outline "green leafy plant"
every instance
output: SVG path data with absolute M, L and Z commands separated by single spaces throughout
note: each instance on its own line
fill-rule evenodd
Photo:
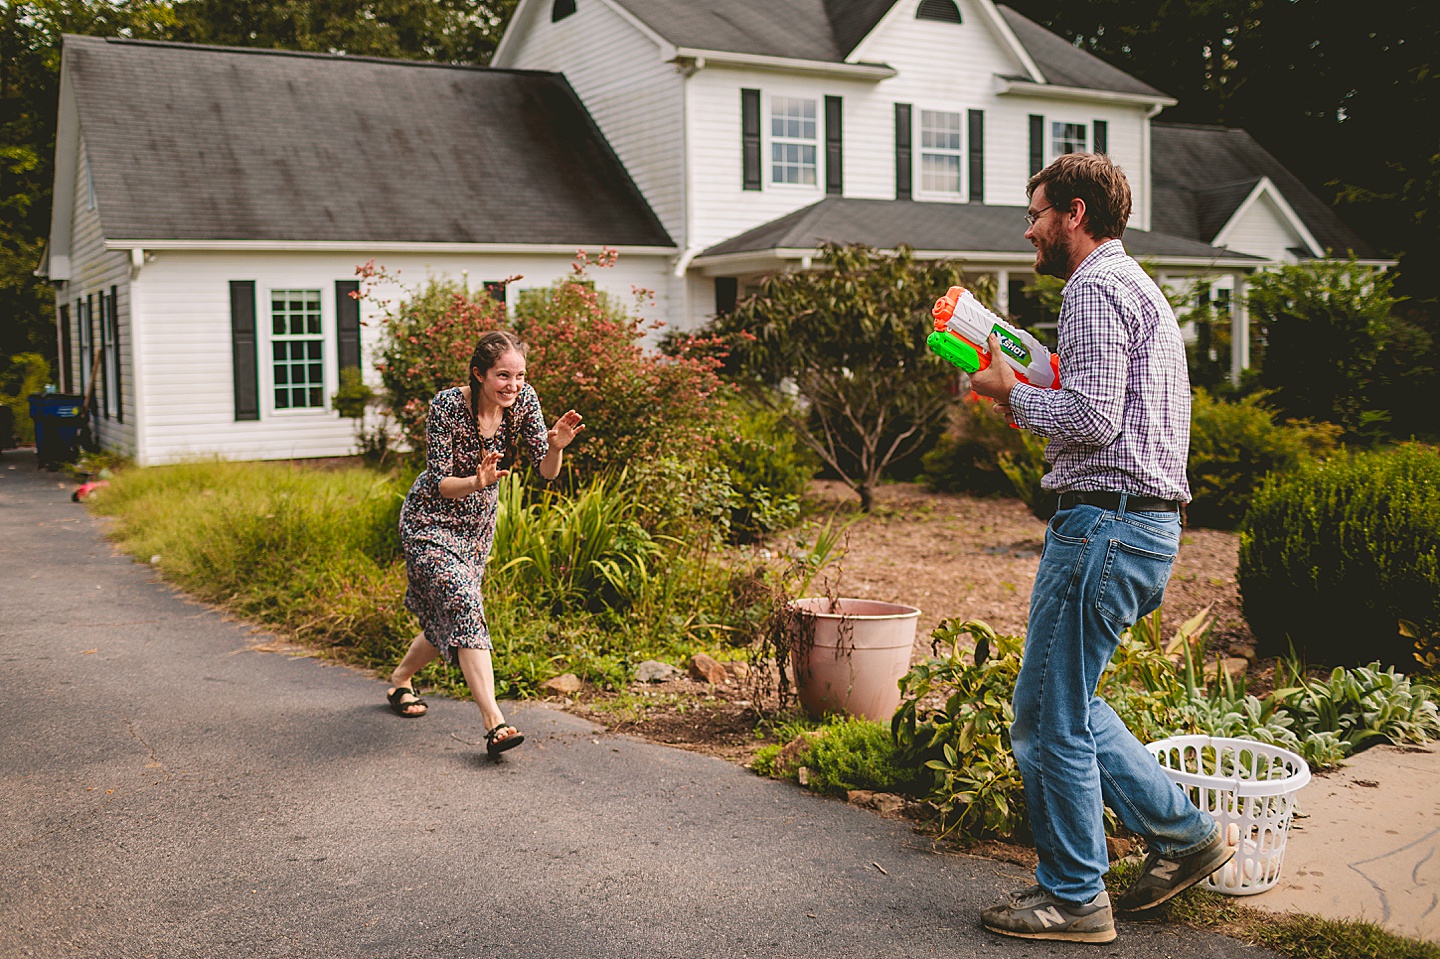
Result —
M 934 447 L 922 457 L 924 480 L 931 489 L 944 492 L 964 492 L 982 496 L 995 495 L 1015 495 L 1015 485 L 1002 467 L 1000 458 L 1006 454 L 1021 454 L 1025 452 L 1026 433 L 1009 427 L 1003 418 L 995 414 L 993 404 L 982 400 L 965 398 L 958 403 L 950 411 L 950 426 L 938 439 Z
M 983 622 L 945 620 L 932 633 L 932 657 L 914 666 L 900 682 L 902 700 L 891 726 L 901 762 L 927 771 L 931 778 L 925 799 L 934 807 L 941 830 L 977 837 L 989 836 L 1008 838 L 1020 834 L 1026 825 L 1022 778 L 1010 747 L 1009 730 L 1013 717 L 1011 704 L 1023 643 L 1019 638 L 999 636 Z M 974 640 L 973 654 L 959 642 L 963 636 Z M 940 697 L 940 705 L 928 705 Z
M 1309 457 L 1326 455 L 1334 450 L 1342 429 L 1334 424 L 1297 421 L 1277 424 L 1274 411 L 1265 405 L 1266 393 L 1256 393 L 1234 402 L 1218 401 L 1203 389 L 1196 389 L 1193 400 L 1190 455 L 1187 467 L 1193 498 L 1187 509 L 1188 520 L 1193 525 L 1232 530 L 1242 519 L 1256 487 L 1267 474 L 1292 469 Z
M 1020 449 L 999 454 L 998 459 L 1000 467 L 1010 481 L 1017 496 L 1023 500 L 1037 518 L 1048 521 L 1054 514 L 1058 505 L 1057 495 L 1042 488 L 1041 481 L 1049 470 L 1049 464 L 1044 455 L 1049 441 L 1023 429 L 1020 433 Z
M 956 380 L 954 369 L 928 353 L 924 342 L 934 326 L 929 312 L 936 298 L 952 285 L 969 285 L 985 300 L 994 292 L 987 280 L 966 282 L 957 263 L 919 261 L 907 247 L 889 255 L 860 245 L 828 244 L 824 246 L 819 270 L 776 274 L 729 313 L 716 317 L 707 328 L 731 351 L 726 373 L 745 383 L 755 397 L 780 412 L 799 438 L 859 496 L 863 510 L 872 508 L 875 487 L 889 466 L 924 449 L 943 428 Z M 804 405 L 775 403 L 780 384 L 792 384 Z
M 1338 455 L 1323 463 L 1305 463 L 1284 474 L 1272 474 L 1255 493 L 1240 532 L 1238 578 L 1244 613 L 1257 638 L 1261 655 L 1282 655 L 1293 649 L 1306 661 L 1331 666 L 1378 660 L 1390 666 L 1412 663 L 1414 640 L 1401 634 L 1398 622 L 1408 620 L 1424 636 L 1440 630 L 1440 525 L 1440 455 L 1432 448 L 1411 444 L 1390 450 Z
M 21 444 L 35 443 L 34 424 L 30 417 L 28 397 L 32 394 L 41 392 L 48 381 L 50 373 L 48 361 L 39 353 L 22 353 L 11 357 L 8 368 L 0 378 L 0 402 L 13 412 L 13 428 L 15 436 Z
M 361 371 L 357 368 L 347 368 L 340 371 L 339 388 L 332 396 L 332 405 L 340 416 L 353 419 L 363 418 L 369 405 L 375 398 L 375 392 L 364 380 Z

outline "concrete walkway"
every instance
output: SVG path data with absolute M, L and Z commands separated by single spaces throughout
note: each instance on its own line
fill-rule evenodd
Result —
M 101 539 L 101 524 L 68 499 L 74 485 L 34 469 L 33 458 L 7 453 L 0 461 L 0 912 L 0 956 L 189 957 L 709 957 L 967 957 L 1075 955 L 1077 947 L 992 937 L 977 926 L 978 911 L 1032 878 L 1014 866 L 939 852 L 905 825 L 759 777 L 720 760 L 618 737 L 562 712 L 527 705 L 510 713 L 528 741 L 499 763 L 484 760 L 477 712 L 467 703 L 436 698 L 425 719 L 403 720 L 387 711 L 381 682 L 323 661 L 256 651 L 261 636 L 174 593 Z M 1093 954 L 1118 957 L 1226 957 L 1270 955 L 1209 933 L 1161 923 L 1122 923 L 1118 941 Z
M 1352 757 L 1342 769 L 1316 777 L 1297 796 L 1298 815 L 1290 832 L 1278 885 L 1271 890 L 1245 899 L 1245 904 L 1273 911 L 1305 912 L 1333 918 L 1364 919 L 1406 936 L 1440 941 L 1440 794 L 1440 753 L 1428 748 L 1377 746 Z

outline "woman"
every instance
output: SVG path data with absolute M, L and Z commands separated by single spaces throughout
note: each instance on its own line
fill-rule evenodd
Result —
M 583 428 L 580 415 L 570 409 L 547 431 L 537 394 L 526 382 L 525 345 L 511 333 L 494 330 L 482 336 L 471 359 L 468 386 L 441 390 L 432 401 L 427 421 L 426 470 L 415 480 L 402 509 L 399 528 L 409 579 L 404 603 L 423 626 L 392 676 L 387 698 L 396 714 L 410 718 L 424 716 L 427 707 L 410 685 L 416 672 L 437 656 L 460 666 L 486 726 L 486 747 L 492 757 L 523 742 L 523 735 L 505 720 L 495 699 L 490 637 L 481 599 L 481 583 L 494 538 L 498 503 L 497 482 L 510 471 L 501 467 L 502 458 L 522 445 L 547 481 L 559 475 L 564 450 Z

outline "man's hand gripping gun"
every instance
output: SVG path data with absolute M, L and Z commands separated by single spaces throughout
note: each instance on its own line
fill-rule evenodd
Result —
M 936 330 L 926 339 L 929 350 L 967 373 L 973 373 L 988 367 L 991 361 L 987 338 L 993 333 L 998 337 L 1002 354 L 1021 381 L 1040 388 L 1060 389 L 1058 357 L 1028 333 L 1015 327 L 982 305 L 971 292 L 961 287 L 951 287 L 945 296 L 937 300 L 932 311 Z

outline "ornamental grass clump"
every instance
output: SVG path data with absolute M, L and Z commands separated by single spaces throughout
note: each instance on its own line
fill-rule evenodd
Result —
M 1271 476 L 1255 494 L 1241 530 L 1237 576 L 1244 614 L 1257 638 L 1261 656 L 1295 654 L 1306 662 L 1326 666 L 1363 664 L 1377 658 L 1382 664 L 1403 667 L 1414 663 L 1415 636 L 1434 637 L 1440 628 L 1440 456 L 1434 448 L 1411 443 L 1391 450 L 1340 454 L 1325 462 L 1305 464 L 1288 473 Z

